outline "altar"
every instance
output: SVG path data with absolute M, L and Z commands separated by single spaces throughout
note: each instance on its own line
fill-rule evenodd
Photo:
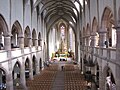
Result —
M 74 54 L 69 52 L 61 53 L 55 52 L 57 53 L 53 54 L 53 56 L 52 60 L 57 61 L 70 61 L 74 59 Z M 71 56 L 71 54 L 72 54 L 72 55 Z

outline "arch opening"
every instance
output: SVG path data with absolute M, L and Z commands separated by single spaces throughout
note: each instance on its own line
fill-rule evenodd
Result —
M 101 25 L 103 29 L 102 30 L 106 32 L 106 38 L 105 43 L 106 47 L 116 47 L 116 29 L 114 28 L 115 26 L 115 21 L 112 10 L 108 7 L 107 6 L 104 10 L 103 15 L 101 21 Z
M 24 32 L 24 47 L 28 47 L 30 43 L 31 35 L 30 28 L 27 26 Z
M 72 60 L 74 59 L 75 47 L 75 36 L 74 32 L 72 28 L 68 23 L 61 19 L 62 20 L 60 20 L 54 24 L 52 28 L 49 30 L 48 39 L 49 43 L 48 41 L 49 45 L 49 56 L 50 60 L 54 60 L 63 61 Z
M 10 33 L 8 30 L 8 27 L 4 18 L 0 13 L 0 50 L 1 50 L 5 49 L 4 45 L 5 47 L 5 38 L 3 37 L 8 36 L 10 35 Z
M 41 33 L 39 31 L 38 38 L 38 46 L 42 46 L 42 44 Z
M 114 76 L 111 69 L 109 68 L 111 67 L 106 66 L 104 69 L 103 74 L 105 79 L 104 82 L 105 86 L 105 90 L 111 90 L 114 89 L 112 90 L 116 89 L 116 84 Z
M 12 73 L 13 77 L 13 85 L 15 89 L 16 87 L 20 86 L 21 82 L 20 80 L 20 76 L 21 68 L 19 62 L 17 61 L 14 66 Z
M 36 44 L 36 40 L 37 38 L 35 29 L 33 29 L 32 34 L 32 38 L 33 46 L 37 45 Z
M 37 63 L 35 55 L 34 57 L 33 55 L 32 62 L 33 74 L 34 76 L 36 73 L 36 69 Z
M 30 77 L 30 62 L 28 58 L 27 58 L 25 62 L 25 77 L 26 79 Z
M 42 69 L 42 59 L 40 58 L 39 63 L 39 67 L 41 71 Z
M 4 70 L 0 68 L 0 90 L 6 90 L 6 74 Z
M 12 27 L 11 34 L 12 34 L 11 39 L 11 48 L 17 48 L 21 45 L 18 44 L 20 44 L 19 39 L 20 41 L 21 36 L 23 36 L 23 34 L 21 26 L 17 20 L 13 25 Z

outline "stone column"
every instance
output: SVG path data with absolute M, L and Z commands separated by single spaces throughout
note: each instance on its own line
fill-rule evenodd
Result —
M 7 49 L 7 56 L 9 60 L 11 57 L 11 36 L 10 35 L 6 35 L 4 38 L 4 47 L 6 51 Z M 8 63 L 13 63 L 12 62 L 12 61 L 8 61 Z M 11 64 L 11 65 L 12 65 L 13 64 Z
M 120 90 L 120 66 L 119 65 L 120 65 L 120 22 L 117 23 L 119 24 L 115 27 L 116 29 L 117 38 L 116 49 L 116 61 L 114 61 L 118 64 L 117 66 L 116 64 L 116 69 L 115 74 L 116 72 L 115 76 L 116 74 L 115 78 L 116 86 L 117 90 Z
M 82 45 L 85 46 L 85 37 L 82 37 Z
M 24 36 L 18 36 L 19 43 L 19 47 L 22 48 L 24 48 Z
M 23 36 L 19 36 L 18 38 L 19 48 L 21 48 L 21 54 L 24 54 L 24 37 Z
M 7 86 L 6 90 L 14 90 L 13 87 L 13 81 L 12 72 L 13 71 L 9 72 L 10 73 L 6 75 L 6 88 Z
M 32 38 L 28 38 L 28 46 L 31 47 L 33 45 L 32 40 Z
M 99 88 L 100 90 L 104 90 L 106 89 L 102 87 L 105 87 L 104 82 L 105 79 L 103 79 L 102 66 L 103 65 L 99 65 Z
M 38 39 L 35 39 L 35 45 L 37 51 L 38 49 Z
M 91 36 L 91 42 L 90 46 L 95 47 L 96 47 L 96 33 L 92 33 Z
M 4 46 L 5 50 L 11 50 L 11 36 L 10 35 L 6 35 L 5 37 L 4 35 Z
M 37 59 L 36 62 L 36 74 L 38 74 L 40 73 L 39 70 L 40 72 L 39 67 L 39 63 Z
M 24 89 L 25 90 L 27 90 L 26 84 L 25 73 L 25 66 L 23 61 L 20 73 L 20 80 L 21 84 Z
M 84 55 L 82 50 L 82 72 L 83 74 L 85 70 L 84 69 Z
M 31 61 L 29 67 L 29 77 L 32 81 L 33 79 L 33 69 L 32 64 L 32 60 Z M 31 58 L 32 59 L 32 56 Z
M 98 31 L 99 35 L 99 46 L 105 48 L 106 47 L 105 42 L 106 40 L 107 42 L 106 37 L 107 32 L 106 28 L 102 28 L 104 27 L 100 28 L 99 33 Z
M 6 82 L 7 90 L 13 90 L 13 84 L 12 71 L 12 67 L 11 54 L 11 35 L 10 34 L 8 35 L 4 35 L 4 47 L 6 51 L 7 49 L 7 54 L 8 60 L 9 58 L 8 65 L 9 73 L 6 74 Z
M 37 48 L 38 44 L 38 39 L 35 39 L 35 45 Z

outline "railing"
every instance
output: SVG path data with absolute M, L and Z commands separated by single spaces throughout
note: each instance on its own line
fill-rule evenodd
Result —
M 108 50 L 106 48 L 102 48 L 102 56 L 106 58 L 108 57 L 107 54 L 108 53 L 110 53 L 106 51 Z
M 116 59 L 116 48 L 105 48 L 95 47 L 85 46 L 82 48 L 86 48 L 82 51 L 86 52 L 87 55 L 87 53 L 92 54 L 96 57 L 102 58 L 104 60 L 111 61 L 109 62 L 114 62 Z M 88 50 L 88 51 L 87 52 L 87 50 Z
M 42 50 L 42 46 L 38 46 L 38 50 L 41 51 Z
M 30 53 L 30 48 L 29 47 L 25 47 L 24 50 L 24 54 L 26 54 Z
M 11 59 L 18 58 L 23 56 L 23 54 L 26 55 L 27 55 L 33 52 L 37 52 L 36 51 L 36 47 L 30 47 L 32 48 L 28 47 L 25 47 L 23 50 L 25 52 L 22 53 L 22 49 L 20 48 L 12 48 L 11 51 L 1 50 L 0 51 L 0 63 L 6 62 Z M 8 58 L 8 57 L 10 53 L 8 52 L 11 52 L 11 58 Z M 39 47 L 39 49 L 37 51 L 41 51 L 41 47 Z
M 21 53 L 21 49 L 20 48 L 16 48 L 12 50 L 11 51 L 11 56 L 12 58 L 21 56 L 22 54 Z
M 36 47 L 34 47 L 36 46 L 32 47 L 32 52 L 35 52 L 36 51 Z
M 110 53 L 110 59 L 112 60 L 116 60 L 116 49 L 111 49 L 109 53 Z

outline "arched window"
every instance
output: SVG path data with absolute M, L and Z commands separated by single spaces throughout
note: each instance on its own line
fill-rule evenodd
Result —
M 63 26 L 60 27 L 61 33 L 61 39 L 64 40 L 65 38 L 65 27 Z

